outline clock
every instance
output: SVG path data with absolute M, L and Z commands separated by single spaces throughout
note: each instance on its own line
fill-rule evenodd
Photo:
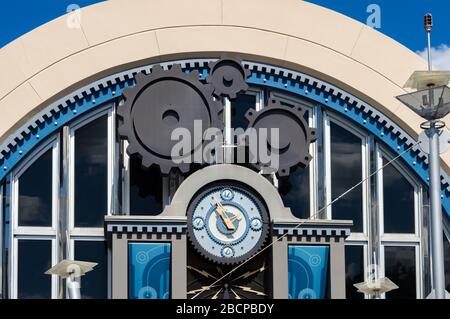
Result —
M 187 215 L 188 221 L 188 236 L 194 247 L 203 257 L 220 264 L 235 264 L 244 261 L 262 248 L 268 233 L 268 226 L 269 220 L 267 210 L 259 196 L 255 191 L 241 184 L 228 181 L 223 181 L 211 184 L 200 190 L 192 200 L 189 206 Z

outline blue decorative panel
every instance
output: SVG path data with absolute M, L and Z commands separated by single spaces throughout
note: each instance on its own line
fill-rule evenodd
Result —
M 328 246 L 310 246 L 290 245 L 288 249 L 288 289 L 289 299 L 321 299 L 325 298 L 328 270 L 329 248 Z
M 170 299 L 170 269 L 171 245 L 168 243 L 129 243 L 129 260 L 128 264 L 129 276 L 129 299 Z

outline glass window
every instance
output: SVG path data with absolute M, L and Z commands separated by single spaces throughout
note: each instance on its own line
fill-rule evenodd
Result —
M 415 247 L 399 246 L 384 246 L 385 260 L 385 276 L 395 283 L 399 288 L 387 293 L 386 294 L 386 299 L 416 299 L 416 276 L 415 253 Z
M 352 245 L 345 245 L 346 279 L 346 299 L 364 299 L 364 294 L 357 292 L 357 289 L 353 286 L 355 283 L 359 283 L 365 281 L 364 274 L 364 246 Z
M 162 211 L 162 176 L 160 173 L 158 168 L 152 166 L 149 170 L 144 170 L 141 165 L 141 161 L 133 155 L 130 159 L 130 215 L 159 215 Z
M 75 245 L 74 249 L 75 255 L 75 259 L 78 260 L 98 263 L 91 272 L 82 277 L 81 293 L 83 299 L 107 299 L 107 275 L 108 277 L 107 268 L 107 251 L 106 242 L 102 241 L 75 241 Z
M 107 142 L 107 116 L 105 115 L 91 122 L 75 131 L 75 158 L 74 162 L 75 168 L 75 227 L 102 227 L 104 216 L 107 212 L 107 154 L 108 149 Z
M 332 201 L 362 180 L 362 143 L 361 139 L 338 125 L 330 122 L 331 148 L 331 177 Z M 363 217 L 362 184 L 332 205 L 332 219 L 353 220 L 352 232 L 363 232 Z
M 281 178 L 279 181 L 279 191 L 282 198 L 285 206 L 290 208 L 294 216 L 302 219 L 306 219 L 310 218 L 310 200 L 309 177 L 309 169 L 296 168 L 298 169 L 295 172 L 290 174 L 289 178 Z
M 404 176 L 392 165 L 387 165 L 383 170 L 383 180 L 384 224 L 384 233 L 415 233 L 414 212 L 414 188 Z M 385 165 L 387 161 L 383 158 L 383 165 Z
M 52 224 L 52 149 L 49 149 L 38 159 L 20 176 L 19 180 L 18 219 L 18 226 L 39 226 L 50 227 Z
M 44 274 L 51 266 L 51 259 L 52 253 L 51 244 L 51 240 L 18 240 L 18 276 L 18 285 L 17 297 L 20 299 L 47 299 L 51 298 L 51 280 L 52 276 Z
M 248 123 L 245 117 L 246 112 L 251 108 L 256 108 L 256 96 L 254 95 L 242 94 L 238 94 L 236 99 L 231 101 L 231 122 L 233 128 L 241 128 L 245 130 L 247 127 Z
M 129 251 L 129 261 L 128 265 L 129 271 L 129 299 L 169 299 L 170 295 L 171 273 L 170 269 L 171 265 L 170 261 L 171 253 L 171 244 L 167 243 L 129 243 L 128 247 Z

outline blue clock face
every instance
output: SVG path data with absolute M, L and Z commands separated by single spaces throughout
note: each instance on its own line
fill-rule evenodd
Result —
M 197 250 L 205 257 L 216 262 L 228 264 L 236 263 L 244 260 L 261 248 L 267 235 L 268 216 L 265 208 L 256 195 L 239 185 L 225 183 L 210 187 L 200 192 L 198 196 L 193 200 L 188 211 L 189 233 L 190 238 Z

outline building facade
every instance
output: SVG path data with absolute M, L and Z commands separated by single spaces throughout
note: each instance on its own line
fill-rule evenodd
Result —
M 128 1 L 112 0 L 81 9 L 77 26 L 67 22 L 74 16 L 63 16 L 21 37 L 0 50 L 0 150 L 1 298 L 63 298 L 67 295 L 64 280 L 43 273 L 62 259 L 88 260 L 99 264 L 81 280 L 83 298 L 292 298 L 367 298 L 352 285 L 369 279 L 374 274 L 390 278 L 399 288 L 380 297 L 385 298 L 426 298 L 432 290 L 427 157 L 416 142 L 422 120 L 395 100 L 412 71 L 426 69 L 426 63 L 412 52 L 370 28 L 327 9 L 304 2 L 258 0 Z M 201 122 L 203 130 L 214 126 L 224 133 L 219 150 L 214 149 L 210 161 L 189 165 L 172 162 L 172 128 L 183 127 L 195 134 L 194 119 Z M 248 149 L 233 138 L 232 128 L 280 128 L 280 170 L 276 172 L 249 158 Z M 447 290 L 450 290 L 450 157 L 443 153 L 441 164 Z M 243 149 L 244 157 L 239 161 L 234 154 Z M 193 153 L 195 146 L 179 154 Z

